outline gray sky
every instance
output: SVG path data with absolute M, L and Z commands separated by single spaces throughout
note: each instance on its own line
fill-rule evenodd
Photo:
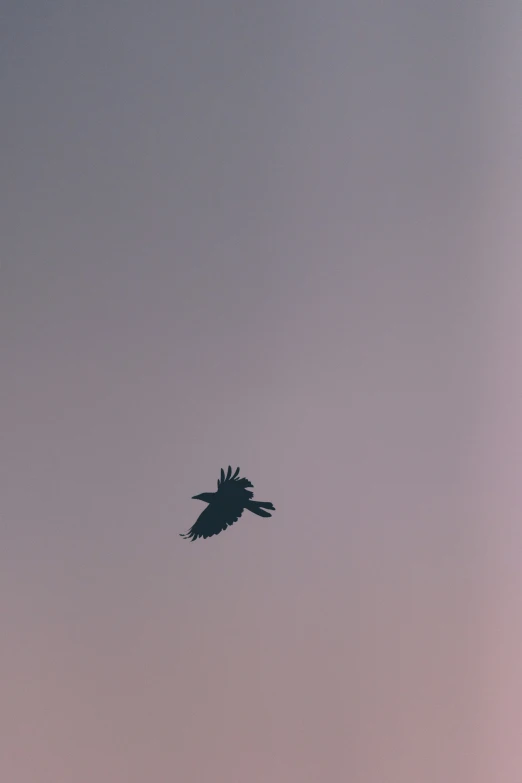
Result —
M 470 3 L 354 2 L 68 2 L 4 2 L 0 39 L 2 122 L 0 241 L 1 494 L 0 611 L 3 618 L 0 774 L 12 783 L 140 783 L 144 781 L 312 783 L 322 780 L 380 783 L 520 781 L 520 647 L 518 552 L 520 489 L 498 465 L 521 458 L 513 418 L 520 410 L 520 375 L 512 379 L 519 346 L 520 165 L 519 56 L 521 9 L 508 0 L 489 12 Z M 273 519 L 245 518 L 221 536 L 191 545 L 179 539 L 203 508 L 190 496 L 214 489 L 220 467 L 239 465 L 255 486 L 256 496 L 277 506 Z

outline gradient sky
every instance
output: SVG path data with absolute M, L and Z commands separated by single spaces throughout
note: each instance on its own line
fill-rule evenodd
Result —
M 0 37 L 1 159 L 0 266 L 0 618 L 0 778 L 11 783 L 244 783 L 490 783 L 518 783 L 522 777 L 522 646 L 520 554 L 520 361 L 521 52 L 522 10 L 515 0 L 485 10 L 476 3 L 351 0 L 253 2 L 4 0 Z M 273 519 L 247 517 L 219 537 L 190 544 L 179 538 L 203 508 L 190 496 L 214 489 L 219 468 L 240 465 L 260 499 L 275 502 Z

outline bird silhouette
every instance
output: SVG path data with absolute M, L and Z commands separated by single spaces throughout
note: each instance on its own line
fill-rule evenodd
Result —
M 273 515 L 264 509 L 275 510 L 273 504 L 269 502 L 253 501 L 253 493 L 246 488 L 254 486 L 248 479 L 239 477 L 239 466 L 232 476 L 232 466 L 228 466 L 227 476 L 221 468 L 221 477 L 217 482 L 217 491 L 204 493 L 197 495 L 192 498 L 207 502 L 207 506 L 187 533 L 180 533 L 181 537 L 194 541 L 198 538 L 207 538 L 218 534 L 239 519 L 245 509 L 261 517 L 269 517 Z

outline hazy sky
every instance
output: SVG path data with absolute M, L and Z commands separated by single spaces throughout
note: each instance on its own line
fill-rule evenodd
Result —
M 475 3 L 353 0 L 241 2 L 6 0 L 1 4 L 0 415 L 0 778 L 11 783 L 243 783 L 491 783 L 519 783 L 521 775 L 522 640 L 520 554 L 521 456 L 520 271 L 522 10 L 517 0 L 502 0 L 488 11 Z M 247 516 L 219 537 L 191 544 L 179 538 L 203 508 L 191 495 L 214 490 L 220 467 L 240 467 L 277 511 L 270 520 Z

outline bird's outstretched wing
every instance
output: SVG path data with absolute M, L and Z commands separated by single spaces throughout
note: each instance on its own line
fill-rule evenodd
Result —
M 217 485 L 218 489 L 223 483 L 231 481 L 236 481 L 240 470 L 239 466 L 235 471 L 232 476 L 232 469 L 229 465 L 226 476 L 224 471 L 225 470 L 221 469 L 221 476 L 219 480 L 218 478 Z
M 198 538 L 207 538 L 220 533 L 239 519 L 244 511 L 244 505 L 240 502 L 228 503 L 225 508 L 220 504 L 210 504 L 200 515 L 194 524 L 186 534 L 179 534 L 184 538 L 194 541 Z
M 238 467 L 232 476 L 232 469 L 229 465 L 226 476 L 223 469 L 221 469 L 221 477 L 217 482 L 218 492 L 220 496 L 228 500 L 234 498 L 241 499 L 247 501 L 253 497 L 253 492 L 247 491 L 247 487 L 253 487 L 252 483 L 246 478 L 240 478 L 239 475 L 240 468 Z

